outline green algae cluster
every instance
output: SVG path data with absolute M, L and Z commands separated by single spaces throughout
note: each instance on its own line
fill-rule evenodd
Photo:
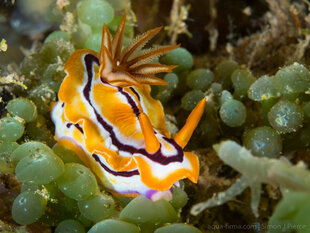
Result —
M 55 0 L 48 8 L 46 14 L 47 20 L 56 21 L 63 19 L 70 13 L 75 15 L 75 26 L 73 30 L 55 31 L 49 34 L 40 48 L 36 52 L 25 58 L 20 67 L 20 73 L 26 77 L 24 84 L 27 88 L 26 90 L 18 86 L 11 89 L 15 98 L 5 103 L 5 113 L 0 121 L 0 173 L 4 175 L 14 174 L 21 184 L 21 191 L 12 204 L 12 217 L 15 222 L 22 225 L 28 225 L 39 222 L 51 227 L 57 232 L 122 232 L 126 233 L 153 232 L 172 232 L 177 229 L 181 232 L 200 232 L 196 227 L 183 223 L 178 223 L 181 209 L 187 202 L 187 195 L 181 187 L 174 187 L 173 198 L 170 202 L 163 200 L 154 202 L 142 196 L 135 198 L 117 198 L 108 193 L 97 181 L 94 174 L 84 165 L 73 151 L 56 144 L 53 138 L 53 125 L 50 118 L 50 109 L 53 102 L 57 101 L 57 94 L 62 81 L 65 76 L 64 67 L 67 59 L 74 50 L 80 48 L 89 48 L 99 52 L 101 41 L 101 32 L 103 24 L 107 24 L 113 35 L 122 17 L 115 16 L 113 7 L 122 10 L 124 5 L 121 0 L 113 5 L 104 0 L 83 0 L 81 1 L 71 1 L 69 5 L 62 9 L 57 6 Z M 125 34 L 124 43 L 128 43 L 129 39 L 133 37 L 133 28 L 128 20 L 125 27 Z M 171 80 L 176 77 L 167 77 Z
M 234 151 L 232 147 L 227 146 L 227 152 L 235 161 L 224 160 L 228 165 L 233 167 L 243 175 L 230 188 L 205 202 L 205 207 L 209 208 L 223 204 L 242 192 L 246 187 L 250 187 L 252 196 L 251 207 L 255 216 L 259 218 L 259 210 L 261 191 L 261 182 L 287 188 L 293 191 L 303 190 L 308 193 L 309 185 L 305 177 L 309 177 L 309 173 L 305 169 L 286 166 L 282 167 L 279 157 L 293 151 L 309 148 L 309 123 L 308 113 L 310 72 L 306 65 L 295 63 L 279 68 L 275 74 L 256 77 L 247 69 L 232 60 L 223 60 L 213 70 L 208 67 L 187 68 L 182 71 L 178 70 L 173 72 L 178 76 L 178 84 L 173 90 L 169 86 L 165 88 L 173 93 L 169 99 L 162 102 L 180 122 L 184 121 L 183 116 L 187 115 L 202 98 L 206 99 L 205 113 L 188 147 L 193 149 L 206 147 L 227 138 L 232 138 L 251 151 L 253 155 L 258 157 L 256 162 L 251 165 L 250 160 L 242 162 L 237 157 L 233 157 Z M 268 232 L 280 232 L 285 229 L 285 224 L 297 226 L 299 221 L 305 221 L 301 215 L 289 215 L 281 224 L 277 231 L 270 228 Z M 288 232 L 309 232 L 309 227 L 303 222 L 303 229 L 289 229 Z M 169 64 L 182 65 L 186 56 L 181 52 L 180 64 L 176 58 L 174 63 L 170 63 L 170 59 L 166 58 Z M 277 218 L 279 212 L 275 212 L 268 225 L 275 224 L 273 219 Z M 298 184 L 303 184 L 300 188 L 290 183 L 294 180 Z M 307 212 L 301 207 L 296 207 L 296 211 Z M 270 165 L 279 162 L 279 167 L 272 165 Z M 267 174 L 266 180 L 260 180 Z M 240 153 L 241 160 L 244 155 Z M 243 169 L 248 170 L 245 174 Z M 176 126 L 181 127 L 182 123 Z M 188 63 L 192 63 L 189 58 Z
M 0 174 L 15 174 L 18 180 L 22 183 L 21 192 L 14 201 L 12 207 L 12 218 L 18 223 L 25 226 L 38 221 L 52 227 L 57 232 L 127 232 L 131 233 L 148 232 L 162 233 L 179 232 L 200 232 L 197 228 L 182 222 L 181 212 L 189 198 L 182 188 L 174 187 L 173 199 L 169 202 L 164 200 L 152 202 L 143 197 L 131 198 L 116 198 L 106 191 L 96 180 L 94 175 L 79 159 L 74 152 L 55 144 L 53 136 L 53 126 L 49 117 L 51 104 L 57 100 L 57 93 L 65 74 L 63 67 L 71 53 L 76 49 L 87 48 L 99 51 L 101 42 L 101 31 L 104 23 L 114 35 L 126 5 L 124 1 L 83 0 L 71 1 L 69 5 L 59 8 L 54 0 L 46 11 L 46 19 L 52 22 L 67 22 L 70 15 L 72 25 L 50 33 L 37 51 L 24 59 L 20 66 L 20 73 L 26 77 L 24 84 L 29 88 L 13 87 L 12 92 L 16 98 L 6 103 L 6 112 L 0 120 Z M 262 158 L 278 159 L 282 155 L 298 149 L 307 149 L 310 145 L 309 129 L 310 117 L 310 73 L 307 65 L 296 63 L 279 68 L 275 73 L 256 76 L 247 68 L 233 60 L 222 60 L 214 67 L 203 65 L 197 66 L 191 53 L 185 48 L 179 47 L 161 59 L 162 63 L 179 66 L 171 73 L 163 76 L 168 86 L 152 86 L 152 96 L 161 101 L 167 113 L 175 117 L 168 128 L 175 131 L 183 125 L 189 113 L 202 98 L 206 99 L 205 113 L 189 145 L 189 149 L 206 148 L 226 138 L 232 138 L 250 150 L 253 155 Z M 279 205 L 270 219 L 270 224 L 283 224 L 282 228 L 290 224 L 304 224 L 308 221 L 304 217 L 309 211 L 309 207 L 301 204 L 308 202 L 309 196 L 307 192 L 287 194 Z M 135 33 L 132 20 L 126 20 L 124 44 L 128 43 Z M 252 187 L 256 187 L 256 180 L 251 180 Z M 289 211 L 289 205 L 294 205 L 294 211 Z M 305 230 L 296 232 L 310 232 Z M 237 192 L 242 192 L 240 187 Z
M 181 72 L 175 71 L 175 88 L 167 87 L 158 90 L 153 96 L 161 100 L 165 96 L 163 103 L 175 115 L 180 116 L 188 114 L 202 98 L 206 98 L 206 103 L 205 113 L 196 132 L 198 143 L 193 144 L 194 147 L 211 145 L 222 137 L 239 137 L 246 147 L 254 151 L 254 154 L 277 158 L 283 152 L 282 143 L 289 150 L 293 148 L 306 148 L 308 143 L 301 139 L 308 130 L 309 121 L 307 115 L 309 96 L 310 73 L 306 66 L 296 63 L 282 68 L 273 76 L 265 75 L 257 78 L 248 70 L 239 66 L 234 60 L 224 60 L 217 65 L 213 71 L 206 67 L 202 68 L 188 69 Z M 168 64 L 181 65 L 186 57 L 181 53 L 182 61 Z M 172 93 L 167 100 L 167 92 Z M 184 120 L 180 117 L 180 127 Z M 179 106 L 171 108 L 172 105 Z
M 191 212 L 193 215 L 197 215 L 206 208 L 208 208 L 220 205 L 230 200 L 241 193 L 248 188 L 251 190 L 251 208 L 254 215 L 258 218 L 259 216 L 259 206 L 261 198 L 262 184 L 267 184 L 279 187 L 284 197 L 287 193 L 302 192 L 309 192 L 310 188 L 310 173 L 302 163 L 294 165 L 286 161 L 272 158 L 254 156 L 250 151 L 231 140 L 227 140 L 218 144 L 214 145 L 214 148 L 221 159 L 230 166 L 241 173 L 241 177 L 226 190 L 217 194 L 213 197 L 206 201 L 196 204 L 192 207 Z M 309 226 L 305 226 L 306 230 L 309 231 Z
M 287 232 L 290 233 L 294 232 L 303 233 L 309 232 L 309 220 L 308 215 L 310 211 L 309 201 L 310 195 L 306 192 L 290 192 L 285 194 L 283 198 L 280 202 L 276 208 L 274 213 L 269 222 L 270 226 L 268 230 L 269 233 Z

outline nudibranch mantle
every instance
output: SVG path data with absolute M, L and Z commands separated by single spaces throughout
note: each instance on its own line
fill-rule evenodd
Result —
M 122 50 L 121 49 L 125 18 L 124 16 L 112 40 L 109 32 L 104 25 L 102 44 L 100 54 L 88 49 L 77 50 L 70 56 L 64 68 L 67 74 L 59 90 L 59 102 L 54 105 L 52 112 L 52 119 L 55 124 L 55 136 L 59 144 L 74 150 L 86 165 L 92 169 L 106 188 L 113 192 L 124 195 L 134 196 L 142 194 L 153 200 L 163 198 L 170 199 L 172 195 L 172 185 L 177 184 L 180 179 L 188 178 L 193 182 L 197 182 L 199 171 L 199 164 L 197 156 L 190 152 L 183 152 L 183 148 L 189 140 L 200 119 L 204 109 L 205 99 L 201 100 L 190 115 L 184 127 L 172 139 L 165 125 L 163 108 L 159 101 L 152 98 L 150 94 L 150 84 L 161 85 L 164 81 L 151 75 L 160 72 L 170 72 L 175 66 L 170 66 L 148 63 L 153 58 L 175 48 L 177 46 L 166 46 L 137 54 L 137 50 L 141 50 L 145 43 L 158 32 L 160 28 L 151 30 L 137 37 L 132 44 Z

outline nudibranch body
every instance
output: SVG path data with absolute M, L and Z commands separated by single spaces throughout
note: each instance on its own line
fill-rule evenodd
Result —
M 199 172 L 199 164 L 197 156 L 190 152 L 183 152 L 183 148 L 189 140 L 200 119 L 204 109 L 205 100 L 201 100 L 190 115 L 184 127 L 172 138 L 165 125 L 163 108 L 159 101 L 152 98 L 150 94 L 150 85 L 160 85 L 166 83 L 162 80 L 151 75 L 161 72 L 171 72 L 174 66 L 148 63 L 154 58 L 178 46 L 167 46 L 141 51 L 146 42 L 158 32 L 160 28 L 153 29 L 139 36 L 128 46 L 122 50 L 122 39 L 125 22 L 124 16 L 112 40 L 109 32 L 105 25 L 103 29 L 101 50 L 99 54 L 91 50 L 84 49 L 75 51 L 68 60 L 65 66 L 67 74 L 59 90 L 59 102 L 53 107 L 52 118 L 55 124 L 56 138 L 59 144 L 73 149 L 87 166 L 89 166 L 102 182 L 105 187 L 111 191 L 119 194 L 133 196 L 142 194 L 153 200 L 164 198 L 171 198 L 172 184 L 177 184 L 180 179 L 187 178 L 196 183 Z

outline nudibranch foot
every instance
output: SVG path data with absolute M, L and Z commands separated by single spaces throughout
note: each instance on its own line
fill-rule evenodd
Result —
M 163 198 L 168 199 L 172 197 L 172 185 L 177 185 L 179 180 L 187 178 L 196 183 L 199 173 L 199 161 L 195 154 L 183 151 L 199 121 L 204 111 L 205 99 L 201 100 L 189 116 L 183 128 L 172 139 L 165 125 L 163 108 L 160 102 L 152 98 L 150 94 L 150 84 L 165 84 L 162 80 L 151 75 L 161 72 L 169 72 L 175 67 L 149 63 L 151 59 L 173 49 L 178 46 L 166 46 L 144 51 L 143 47 L 150 38 L 157 34 L 160 28 L 151 30 L 139 36 L 128 46 L 121 50 L 125 20 L 124 16 L 112 40 L 106 25 L 103 29 L 102 46 L 99 54 L 91 50 L 84 49 L 75 51 L 68 60 L 65 66 L 67 75 L 61 85 L 59 92 L 59 101 L 52 109 L 52 119 L 55 124 L 55 136 L 59 143 L 76 151 L 83 162 L 93 171 L 108 190 L 123 195 L 135 196 L 142 194 L 153 200 Z

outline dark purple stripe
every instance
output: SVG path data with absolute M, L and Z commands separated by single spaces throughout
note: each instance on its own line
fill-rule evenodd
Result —
M 133 110 L 133 111 L 138 119 L 140 112 L 135 102 L 128 93 L 124 91 L 122 87 L 117 87 L 120 93 L 124 95 L 126 97 L 129 104 Z
M 126 97 L 128 103 L 131 107 L 132 108 L 134 113 L 137 116 L 135 117 L 139 117 L 140 112 L 138 107 L 133 99 L 128 93 L 124 91 L 122 87 L 120 87 L 116 86 L 116 87 L 121 94 Z M 111 85 L 106 82 L 106 81 L 101 78 L 102 79 L 100 79 L 103 84 L 108 85 L 106 84 Z
M 76 124 L 73 125 L 83 134 L 84 134 L 84 132 L 81 126 L 82 125 Z M 74 124 L 71 123 L 67 123 L 66 126 L 68 128 L 69 128 Z
M 168 157 L 164 156 L 161 152 L 161 149 L 160 149 L 156 152 L 153 154 L 149 154 L 144 148 L 138 149 L 137 149 L 136 153 L 139 153 L 147 157 L 152 160 L 152 161 L 157 162 L 163 165 L 166 165 L 172 162 L 182 162 L 183 160 L 183 150 L 173 139 L 165 137 L 162 138 L 174 146 L 177 151 L 176 155 Z
M 132 154 L 138 149 L 132 146 L 123 144 L 117 139 L 117 138 L 113 130 L 113 127 L 106 122 L 105 122 L 101 116 L 96 110 L 92 104 L 90 100 L 90 96 L 92 77 L 92 63 L 94 62 L 98 64 L 99 66 L 99 63 L 98 58 L 90 54 L 86 55 L 85 56 L 84 61 L 85 59 L 86 68 L 88 76 L 88 80 L 86 85 L 83 90 L 83 92 L 84 96 L 90 105 L 93 109 L 96 116 L 97 121 L 101 124 L 104 129 L 110 133 L 111 139 L 113 144 L 120 150 L 128 152 Z
M 176 148 L 177 152 L 174 156 L 167 157 L 162 154 L 160 150 L 153 154 L 149 154 L 144 148 L 138 149 L 133 146 L 121 143 L 116 136 L 112 126 L 105 122 L 101 116 L 96 110 L 92 104 L 90 100 L 90 95 L 92 79 L 92 71 L 93 63 L 97 63 L 99 66 L 99 61 L 97 57 L 96 57 L 91 54 L 87 54 L 84 58 L 85 63 L 88 77 L 88 79 L 83 91 L 84 96 L 92 108 L 96 116 L 97 121 L 101 124 L 104 129 L 110 133 L 111 141 L 112 139 L 112 144 L 116 146 L 118 150 L 130 153 L 130 154 L 139 153 L 145 156 L 153 161 L 164 165 L 168 164 L 172 162 L 182 162 L 184 157 L 182 148 L 173 140 L 165 137 L 164 140 L 172 144 Z M 117 87 L 120 91 L 127 99 L 131 106 L 130 100 L 132 100 L 134 105 L 136 104 L 133 100 L 128 93 L 123 91 L 121 87 Z M 101 79 L 105 85 L 107 83 Z M 127 97 L 131 98 L 129 99 Z
M 93 157 L 104 169 L 105 170 L 110 173 L 116 176 L 130 177 L 135 175 L 139 175 L 139 171 L 137 170 L 127 171 L 119 172 L 109 169 L 106 165 L 101 162 L 97 154 L 94 154 L 92 155 Z
M 87 73 L 88 78 L 87 83 L 83 90 L 83 93 L 88 102 L 90 103 L 90 98 L 89 96 L 91 88 L 92 74 L 92 62 L 97 63 L 97 65 L 99 65 L 99 61 L 98 58 L 90 54 L 86 54 L 88 55 L 85 55 L 84 59 L 86 67 Z
M 130 88 L 132 91 L 137 97 L 140 102 L 140 96 L 139 95 L 133 87 L 130 87 Z
M 82 125 L 76 124 L 73 125 L 83 134 L 84 134 L 84 132 L 81 126 Z

